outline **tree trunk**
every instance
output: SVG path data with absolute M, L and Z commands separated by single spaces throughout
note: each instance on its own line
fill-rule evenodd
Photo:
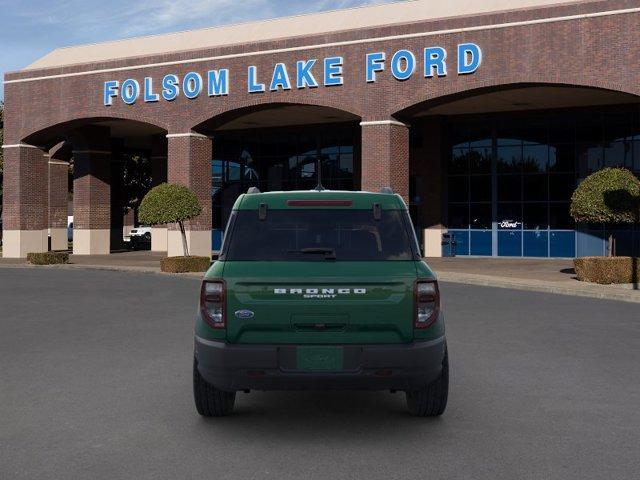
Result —
M 614 237 L 612 233 L 609 234 L 608 243 L 608 257 L 611 257 L 615 256 L 615 241 Z
M 138 222 L 139 222 L 138 218 L 139 212 L 138 214 L 138 209 L 135 205 L 132 209 L 133 211 L 133 223 L 134 227 L 138 226 Z
M 186 240 L 186 235 L 183 223 L 184 222 L 178 222 L 180 228 L 183 244 L 183 252 L 185 257 L 189 257 L 187 238 Z

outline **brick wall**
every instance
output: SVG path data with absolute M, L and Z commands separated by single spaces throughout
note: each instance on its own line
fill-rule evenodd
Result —
M 382 124 L 362 124 L 362 160 L 361 185 L 363 190 L 377 192 L 383 187 L 390 187 L 404 198 L 408 204 L 409 174 L 409 129 L 405 125 L 393 123 L 386 123 Z
M 23 147 L 16 147 L 4 149 L 3 204 L 3 230 L 43 230 L 47 228 L 48 218 L 47 212 L 48 198 L 48 160 L 43 151 L 37 148 Z

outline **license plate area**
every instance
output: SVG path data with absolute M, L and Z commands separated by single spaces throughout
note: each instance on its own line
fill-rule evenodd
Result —
M 296 350 L 296 360 L 297 370 L 306 371 L 340 371 L 344 369 L 344 356 L 343 347 L 339 346 L 298 346 Z

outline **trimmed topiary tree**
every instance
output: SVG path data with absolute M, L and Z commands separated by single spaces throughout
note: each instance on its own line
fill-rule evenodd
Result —
M 180 229 L 183 243 L 183 250 L 185 258 L 189 256 L 188 247 L 184 226 L 184 222 L 202 214 L 202 208 L 195 194 L 188 188 L 182 185 L 170 184 L 162 184 L 155 187 L 148 192 L 140 204 L 139 213 L 139 219 L 141 223 L 149 225 L 159 225 L 173 223 L 177 223 Z
M 588 176 L 576 189 L 572 196 L 570 214 L 576 222 L 619 224 L 631 224 L 638 223 L 640 214 L 640 182 L 631 171 L 623 168 L 606 168 Z M 612 256 L 614 251 L 613 246 L 614 242 L 613 235 L 609 236 L 609 256 Z

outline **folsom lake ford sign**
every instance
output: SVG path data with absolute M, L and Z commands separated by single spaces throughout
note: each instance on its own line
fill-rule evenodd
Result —
M 172 101 L 182 95 L 189 99 L 195 99 L 204 94 L 211 98 L 229 95 L 231 89 L 229 69 L 222 68 L 204 72 L 190 71 L 181 78 L 176 74 L 168 73 L 161 78 L 145 77 L 142 81 L 132 78 L 105 81 L 103 88 L 103 100 L 105 106 L 110 106 L 118 99 L 130 106 L 139 101 L 147 103 L 163 101 Z M 246 73 L 246 81 L 244 87 L 249 94 L 310 88 L 340 86 L 344 84 L 344 77 L 348 72 L 349 65 L 345 65 L 343 56 L 334 56 L 321 59 L 296 60 L 295 66 L 291 65 L 291 72 L 285 63 L 276 63 L 271 71 L 261 71 L 255 66 L 249 66 Z M 405 81 L 417 74 L 419 67 L 424 78 L 443 77 L 448 76 L 448 51 L 442 47 L 435 46 L 425 48 L 420 55 L 420 62 L 414 52 L 404 49 L 396 51 L 389 60 L 385 52 L 366 53 L 364 60 L 366 83 L 375 83 L 380 75 L 388 69 L 393 77 L 399 81 Z M 475 73 L 482 63 L 482 51 L 476 43 L 464 43 L 457 46 L 456 70 L 458 75 L 463 75 Z

